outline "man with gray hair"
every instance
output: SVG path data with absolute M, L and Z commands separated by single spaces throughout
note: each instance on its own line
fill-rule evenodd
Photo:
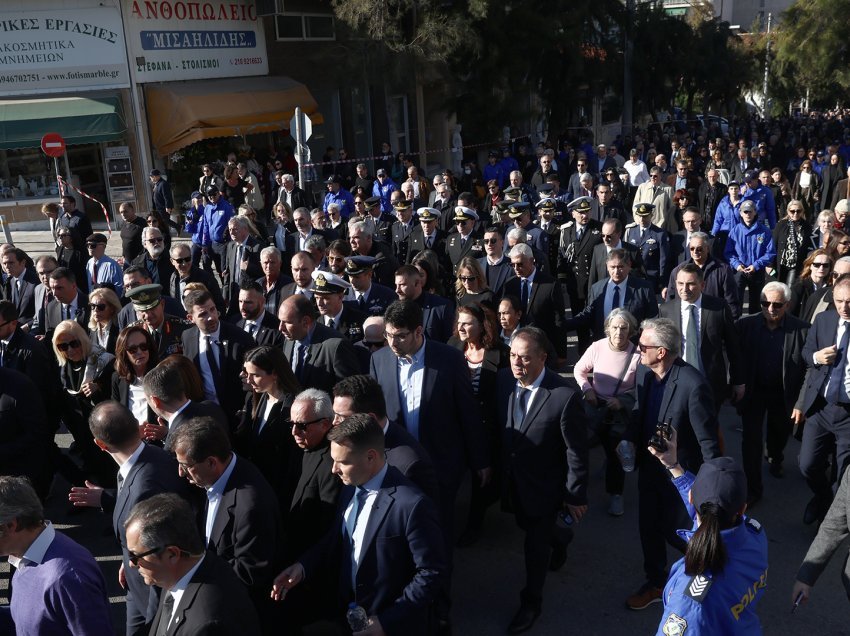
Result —
M 110 609 L 103 576 L 92 554 L 86 549 L 55 529 L 50 521 L 45 520 L 42 504 L 29 481 L 21 477 L 2 476 L 0 480 L 0 552 L 16 569 L 11 581 L 14 591 L 9 605 L 0 607 L 0 633 L 37 634 L 113 634 Z
M 169 258 L 165 253 L 165 247 L 163 234 L 158 228 L 149 226 L 142 231 L 142 244 L 145 251 L 135 259 L 132 264 L 145 268 L 148 272 L 153 283 L 162 285 L 164 289 L 167 288 L 174 270 Z
M 748 507 L 762 497 L 763 423 L 767 418 L 767 454 L 770 474 L 778 478 L 783 476 L 783 452 L 790 432 L 789 419 L 800 425 L 804 419 L 799 398 L 805 375 L 806 362 L 802 354 L 810 324 L 787 312 L 791 298 L 791 288 L 784 283 L 773 281 L 766 284 L 761 293 L 761 312 L 740 318 L 736 323 L 741 350 L 741 358 L 745 367 L 746 392 L 740 406 L 741 419 L 743 428 L 742 445 L 742 459 L 748 485 Z
M 281 177 L 281 186 L 277 193 L 277 199 L 276 203 L 284 202 L 293 210 L 302 207 L 309 207 L 308 195 L 301 188 L 296 185 L 294 176 L 291 174 L 283 174 Z
M 169 296 L 176 299 L 182 299 L 186 286 L 190 283 L 197 282 L 202 284 L 209 290 L 213 297 L 217 308 L 223 312 L 225 308 L 225 304 L 219 284 L 211 271 L 202 269 L 192 263 L 191 250 L 188 243 L 174 243 L 169 251 L 170 260 L 175 270 L 171 277 L 167 287 Z
M 649 171 L 649 180 L 637 187 L 633 204 L 649 203 L 654 205 L 652 223 L 662 229 L 674 234 L 679 230 L 675 215 L 675 205 L 673 201 L 674 189 L 663 183 L 665 175 L 663 170 L 657 166 L 652 166 Z
M 622 458 L 624 449 L 629 449 L 641 472 L 638 483 L 639 501 L 639 529 L 647 581 L 638 591 L 627 599 L 627 606 L 636 611 L 662 601 L 662 593 L 667 577 L 667 543 L 684 553 L 686 543 L 676 532 L 678 528 L 688 527 L 688 515 L 677 490 L 672 483 L 666 467 L 652 457 L 647 449 L 660 424 L 669 424 L 677 433 L 678 462 L 684 470 L 696 474 L 703 461 L 720 456 L 717 421 L 711 387 L 703 374 L 680 359 L 681 337 L 679 330 L 671 320 L 664 318 L 643 320 L 639 344 L 641 363 L 637 369 L 635 395 L 636 401 L 630 424 L 618 449 Z
M 362 220 L 349 225 L 349 242 L 352 248 L 352 256 L 373 256 L 376 260 L 373 274 L 377 282 L 388 287 L 393 286 L 395 272 L 399 265 L 390 246 L 374 238 L 374 223 L 367 223 Z

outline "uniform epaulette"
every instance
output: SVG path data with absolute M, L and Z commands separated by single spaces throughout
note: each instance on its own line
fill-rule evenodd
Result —
M 709 590 L 713 583 L 711 579 L 701 574 L 697 574 L 690 580 L 685 590 L 685 594 L 697 602 L 702 603 L 709 591 Z
M 633 222 L 628 224 L 624 227 L 629 228 L 638 226 L 638 222 Z
M 566 223 L 559 226 L 559 229 L 562 230 L 566 229 L 573 226 L 574 222 L 575 221 L 570 221 Z

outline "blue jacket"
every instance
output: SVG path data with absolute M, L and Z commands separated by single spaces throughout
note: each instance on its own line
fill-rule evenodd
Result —
M 372 190 L 372 196 L 380 197 L 381 201 L 380 204 L 382 213 L 393 213 L 393 207 L 391 203 L 391 196 L 393 192 L 398 190 L 397 186 L 391 179 L 387 179 L 383 185 L 376 179 L 374 182 Z
M 221 243 L 225 243 L 230 239 L 227 230 L 228 221 L 235 215 L 232 205 L 222 197 L 220 197 L 216 205 L 209 203 L 204 206 L 203 214 L 198 223 L 196 231 L 201 237 L 200 245 L 205 246 L 209 246 L 212 242 Z
M 776 254 L 771 232 L 762 222 L 755 222 L 752 226 L 748 227 L 742 222 L 730 232 L 725 248 L 724 255 L 733 270 L 737 271 L 738 265 L 748 266 L 753 265 L 757 271 L 762 270 L 773 262 Z
M 354 199 L 352 195 L 348 190 L 342 188 L 336 193 L 328 192 L 325 197 L 323 204 L 323 211 L 327 212 L 329 203 L 337 203 L 340 207 L 340 214 L 342 218 L 347 220 L 354 212 Z
M 209 240 L 205 245 L 203 235 L 199 225 L 204 213 L 204 207 L 202 206 L 197 208 L 191 207 L 185 212 L 185 221 L 184 230 L 191 234 L 191 242 L 200 246 L 208 246 Z
M 501 164 L 497 162 L 495 165 L 490 165 L 489 162 L 484 165 L 482 172 L 485 185 L 489 180 L 496 180 L 500 187 L 503 188 L 507 179 L 508 175 L 504 172 Z
M 761 223 L 767 223 L 772 230 L 777 224 L 776 214 L 776 207 L 772 191 L 768 188 L 760 185 L 757 189 L 749 189 L 741 195 L 744 200 L 751 200 L 755 203 L 758 214 L 758 218 Z
M 733 205 L 729 196 L 727 194 L 719 203 L 715 213 L 714 223 L 711 232 L 712 236 L 717 236 L 720 231 L 729 233 L 733 228 L 741 223 L 741 218 L 739 212 L 740 205 L 744 199 L 739 200 L 738 204 Z
M 721 531 L 721 536 L 729 557 L 723 572 L 691 576 L 684 572 L 684 557 L 673 566 L 663 594 L 664 612 L 656 634 L 662 636 L 669 634 L 685 634 L 689 636 L 715 634 L 752 636 L 761 634 L 760 622 L 753 608 L 765 592 L 768 564 L 766 535 L 757 521 L 744 516 L 742 522 L 730 529 Z M 695 478 L 693 474 L 688 472 L 673 480 L 693 521 L 697 513 L 687 499 Z M 688 542 L 698 527 L 695 522 L 692 530 L 680 530 L 679 535 Z

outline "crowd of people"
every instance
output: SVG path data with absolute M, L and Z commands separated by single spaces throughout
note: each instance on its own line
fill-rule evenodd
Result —
M 44 520 L 43 501 L 62 477 L 73 507 L 109 510 L 122 561 L 118 580 L 126 592 L 126 633 L 286 633 L 435 634 L 450 633 L 453 552 L 480 541 L 495 503 L 513 515 L 523 535 L 524 581 L 508 633 L 531 630 L 541 612 L 546 574 L 564 566 L 573 528 L 588 511 L 589 448 L 602 445 L 608 514 L 624 515 L 624 473 L 638 469 L 638 530 L 646 579 L 625 603 L 633 611 L 664 603 L 659 633 L 756 633 L 767 568 L 766 532 L 747 512 L 762 504 L 764 473 L 781 480 L 789 435 L 801 438 L 800 469 L 813 493 L 802 520 L 821 527 L 794 585 L 794 602 L 803 602 L 847 529 L 845 468 L 850 457 L 850 171 L 850 131 L 839 115 L 771 121 L 744 120 L 731 130 L 659 128 L 602 146 L 569 137 L 531 153 L 527 144 L 491 151 L 482 170 L 466 161 L 463 176 L 445 170 L 427 179 L 407 157 L 400 169 L 386 144 L 373 179 L 365 163 L 325 175 L 327 194 L 318 202 L 281 168 L 270 175 L 245 163 L 205 164 L 181 226 L 189 240 L 172 239 L 175 205 L 160 173 L 150 175 L 162 203 L 143 219 L 129 202 L 121 204 L 121 257 L 106 256 L 107 236 L 94 230 L 71 196 L 46 206 L 56 253 L 32 255 L 9 243 L 0 248 L 3 275 L 0 330 L 0 551 L 15 568 L 10 607 L 0 608 L 0 634 L 113 634 L 103 578 L 91 555 Z M 728 400 L 742 417 L 741 466 L 729 458 L 717 416 Z M 458 492 L 466 479 L 472 486 L 467 509 L 458 510 Z M 576 334 L 578 362 L 569 365 L 568 334 Z M 67 451 L 54 442 L 62 428 L 74 438 Z M 668 544 L 686 555 L 670 569 Z

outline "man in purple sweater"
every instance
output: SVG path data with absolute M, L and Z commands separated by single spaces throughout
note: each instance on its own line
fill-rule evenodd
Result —
M 12 580 L 13 590 L 10 606 L 0 608 L 0 635 L 13 634 L 20 636 L 106 636 L 114 634 L 103 576 L 94 558 L 89 551 L 54 529 L 53 525 L 44 519 L 42 505 L 30 483 L 23 477 L 0 477 L 0 556 L 7 556 L 16 570 Z

